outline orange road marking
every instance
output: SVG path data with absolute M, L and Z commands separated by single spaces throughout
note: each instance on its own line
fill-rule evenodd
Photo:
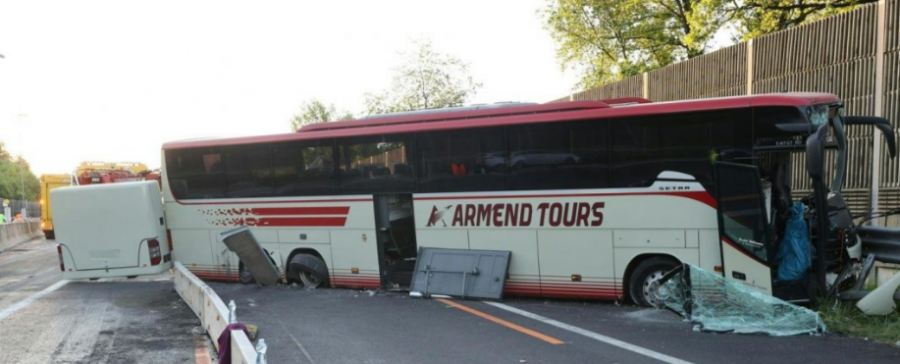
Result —
M 523 327 L 510 322 L 485 313 L 447 299 L 437 298 L 435 300 L 485 319 L 536 338 L 555 345 L 563 344 L 563 342 L 557 339 L 541 333 Z
M 195 334 L 195 341 L 194 339 L 195 348 L 194 355 L 196 364 L 211 364 L 211 360 L 209 352 L 206 343 L 205 338 L 203 334 Z

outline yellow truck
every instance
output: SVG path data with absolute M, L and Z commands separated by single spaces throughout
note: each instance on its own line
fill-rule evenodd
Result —
M 54 239 L 55 237 L 52 220 L 52 210 L 50 198 L 50 191 L 57 188 L 63 187 L 67 187 L 71 185 L 72 176 L 68 174 L 50 174 L 46 175 L 42 175 L 40 181 L 41 227 L 45 235 L 49 239 Z

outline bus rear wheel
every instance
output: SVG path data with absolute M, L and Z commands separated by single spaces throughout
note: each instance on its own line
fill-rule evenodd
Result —
M 289 275 L 296 277 L 308 288 L 315 288 L 327 285 L 328 279 L 328 271 L 324 261 L 314 255 L 306 254 L 296 254 L 291 260 L 289 264 Z
M 630 277 L 629 282 L 629 294 L 633 302 L 639 306 L 650 307 L 659 307 L 661 304 L 656 296 L 656 292 L 659 286 L 661 278 L 668 272 L 678 266 L 678 262 L 670 258 L 662 257 L 654 257 L 643 261 L 635 268 Z

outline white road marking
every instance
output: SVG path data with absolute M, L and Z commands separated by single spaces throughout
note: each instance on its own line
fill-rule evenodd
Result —
M 300 342 L 292 334 L 288 332 L 288 334 L 290 337 L 302 352 L 303 354 L 310 363 L 315 364 L 316 362 L 312 359 L 310 355 Z
M 648 349 L 616 339 L 548 318 L 526 311 L 500 303 L 484 301 L 484 303 L 501 309 L 527 317 L 580 335 L 597 340 L 610 345 L 614 346 L 639 354 L 667 363 L 674 364 L 692 364 L 692 363 Z
M 16 303 L 0 312 L 0 322 L 4 319 L 17 311 L 30 305 L 30 304 L 62 287 L 69 283 L 69 281 L 64 280 L 56 283 L 30 296 L 23 300 Z

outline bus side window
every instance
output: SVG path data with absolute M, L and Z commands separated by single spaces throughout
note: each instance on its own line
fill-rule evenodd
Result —
M 333 158 L 333 148 L 330 140 L 322 141 L 281 143 L 272 145 L 272 165 L 275 196 L 298 196 L 335 194 L 338 190 L 335 166 Z
M 368 194 L 386 192 L 413 192 L 415 187 L 414 177 L 409 164 L 409 156 L 411 152 L 408 146 L 411 139 L 409 135 L 391 135 L 385 136 L 355 138 L 339 140 L 338 145 L 339 150 L 340 168 L 344 171 L 340 178 L 340 187 L 342 192 L 346 194 L 363 193 Z
M 269 161 L 270 153 L 269 144 L 255 144 L 255 145 L 228 147 L 224 148 L 224 169 L 227 186 L 226 190 L 227 196 L 233 198 L 256 197 L 270 197 L 273 193 L 271 167 Z
M 734 151 L 751 148 L 752 126 L 749 120 L 750 113 L 739 110 L 658 115 L 653 117 L 641 117 L 615 120 L 611 121 L 612 171 L 612 187 L 647 187 L 653 184 L 660 172 L 667 171 L 674 171 L 692 175 L 710 191 L 714 191 L 712 163 L 716 154 L 739 155 Z
M 171 186 L 179 186 L 171 190 L 177 199 L 200 199 L 225 197 L 225 180 L 221 168 L 217 168 L 221 162 L 221 155 L 218 148 L 204 148 L 197 149 L 166 151 L 166 165 Z
M 577 122 L 514 126 L 508 129 L 509 141 L 510 189 L 517 190 L 596 188 L 608 187 L 608 124 L 600 119 L 586 122 Z
M 419 192 L 495 191 L 505 189 L 506 159 L 502 129 L 488 128 L 459 131 L 442 131 L 418 134 L 416 141 L 418 150 L 419 176 Z

